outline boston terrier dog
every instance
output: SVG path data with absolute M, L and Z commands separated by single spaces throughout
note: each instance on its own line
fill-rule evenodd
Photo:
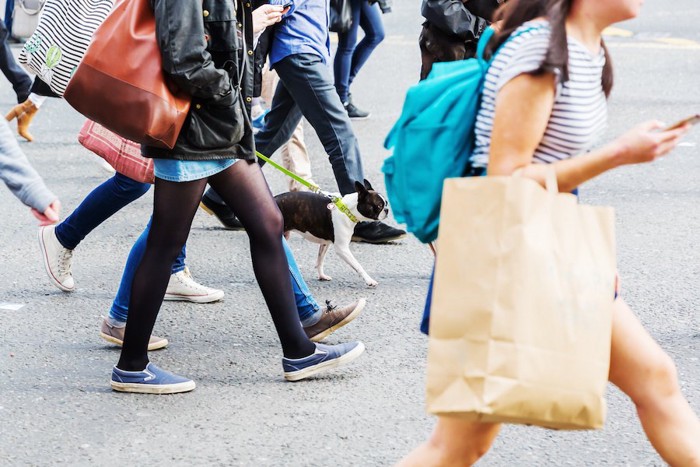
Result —
M 367 221 L 384 220 L 389 214 L 388 200 L 374 190 L 368 181 L 364 179 L 364 184 L 355 181 L 356 192 L 343 196 L 342 201 L 356 219 L 352 220 L 344 213 L 325 195 L 311 192 L 290 192 L 277 195 L 275 199 L 283 215 L 285 236 L 291 231 L 297 231 L 307 240 L 320 244 L 316 267 L 318 272 L 319 280 L 332 280 L 323 271 L 324 258 L 331 243 L 335 246 L 335 252 L 360 275 L 369 287 L 375 287 L 379 284 L 369 276 L 350 251 L 350 244 L 356 222 Z

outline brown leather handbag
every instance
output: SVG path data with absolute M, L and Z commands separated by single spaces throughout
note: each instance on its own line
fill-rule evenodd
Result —
M 76 70 L 63 96 L 77 111 L 126 139 L 151 146 L 173 148 L 187 116 L 191 98 L 180 92 L 169 82 L 162 69 L 162 59 L 155 32 L 155 18 L 149 0 L 122 0 L 97 30 L 83 60 Z

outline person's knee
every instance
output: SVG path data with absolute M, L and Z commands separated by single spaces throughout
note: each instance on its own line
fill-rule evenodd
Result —
M 379 45 L 385 38 L 385 31 L 382 29 L 373 32 L 368 38 L 368 39 L 373 47 L 375 47 Z
M 663 353 L 649 363 L 645 373 L 644 381 L 640 381 L 642 391 L 634 401 L 637 406 L 642 409 L 659 404 L 665 404 L 666 399 L 677 395 L 680 391 L 676 366 L 670 356 L 665 353 Z
M 347 44 L 339 44 L 336 51 L 336 56 L 339 57 L 347 58 L 351 57 L 355 49 L 355 44 L 353 43 L 348 42 Z
M 497 426 L 486 424 L 476 424 L 450 419 L 440 419 L 438 425 L 428 441 L 431 450 L 439 460 L 436 465 L 455 466 L 471 466 L 487 453 L 497 432 Z
M 458 467 L 464 466 L 465 467 L 471 466 L 487 453 L 490 447 L 489 443 L 471 443 L 466 440 L 459 441 L 455 440 L 448 441 L 443 439 L 439 439 L 434 436 L 427 441 L 430 450 L 433 454 L 435 461 L 435 465 L 443 466 Z
M 266 244 L 274 244 L 279 243 L 283 234 L 284 224 L 284 220 L 281 212 L 275 205 L 273 210 L 272 208 L 264 211 L 256 222 L 254 226 L 245 226 L 250 236 L 258 242 L 263 242 Z
M 275 209 L 270 212 L 267 217 L 266 223 L 268 227 L 267 232 L 272 238 L 279 240 L 283 234 L 284 224 L 284 219 L 282 214 L 279 209 Z

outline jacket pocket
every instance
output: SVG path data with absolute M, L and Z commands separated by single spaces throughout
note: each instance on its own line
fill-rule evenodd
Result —
M 235 8 L 233 2 L 229 1 L 221 2 L 205 2 L 204 7 L 205 14 L 204 23 L 208 41 L 208 50 L 215 52 L 224 52 L 240 49 L 240 35 L 242 31 L 239 31 Z
M 234 87 L 231 93 L 220 101 L 194 104 L 188 117 L 189 121 L 187 126 L 186 137 L 189 144 L 195 148 L 207 150 L 229 148 L 241 141 L 244 135 L 245 125 L 242 102 L 239 87 Z

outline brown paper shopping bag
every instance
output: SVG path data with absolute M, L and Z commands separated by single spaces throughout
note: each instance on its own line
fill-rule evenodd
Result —
M 571 429 L 599 428 L 604 424 L 605 408 L 604 393 L 608 377 L 615 274 L 614 217 L 612 208 L 579 205 L 574 194 L 558 194 L 553 169 L 548 178 L 547 191 L 533 180 L 519 177 L 477 177 L 446 180 L 444 187 L 431 317 L 427 382 L 427 403 L 429 412 L 480 421 L 531 424 L 552 428 Z

